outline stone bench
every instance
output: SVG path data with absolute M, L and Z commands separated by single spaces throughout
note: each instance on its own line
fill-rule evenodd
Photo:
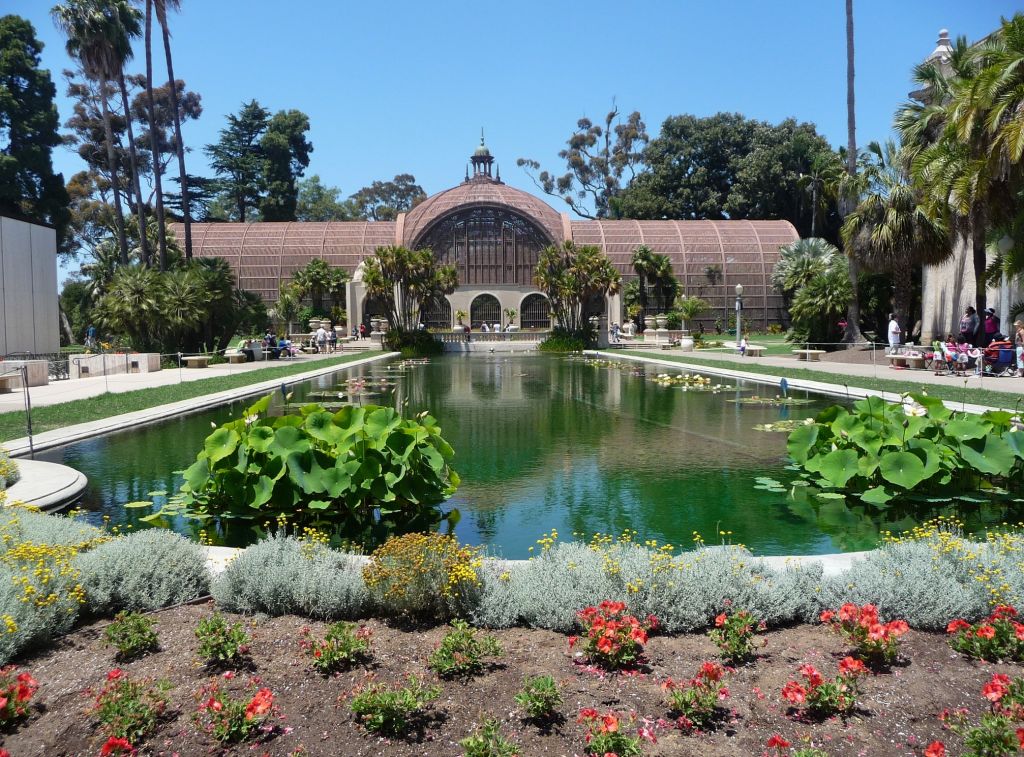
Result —
M 745 355 L 751 357 L 762 357 L 766 347 L 762 345 L 747 344 Z M 739 351 L 738 345 L 734 342 L 725 342 L 724 345 L 727 349 Z
M 792 353 L 796 356 L 798 360 L 809 361 L 820 361 L 821 356 L 827 352 L 823 350 L 802 349 L 804 350 L 792 350 Z
M 247 357 L 244 353 L 240 352 L 236 352 L 232 353 L 225 353 L 225 356 L 230 364 L 234 364 L 243 363 L 247 362 Z
M 19 388 L 21 385 L 21 378 L 20 374 L 8 374 L 6 375 L 0 376 L 0 394 L 12 393 L 15 388 Z
M 890 367 L 904 367 L 916 369 L 924 369 L 926 366 L 926 358 L 922 355 L 892 354 L 888 356 Z
M 201 355 L 197 356 L 189 356 L 181 358 L 188 368 L 208 368 L 210 361 L 210 357 L 207 355 Z

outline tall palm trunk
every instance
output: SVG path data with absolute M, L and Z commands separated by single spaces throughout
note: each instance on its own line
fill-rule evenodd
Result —
M 128 265 L 128 248 L 125 230 L 125 222 L 121 199 L 120 184 L 112 130 L 111 119 L 108 103 L 107 79 L 101 78 L 99 82 L 100 86 L 100 100 L 105 133 L 109 171 L 115 211 L 115 222 L 119 246 L 119 259 L 122 265 Z
M 167 250 L 161 174 L 156 124 L 153 89 L 152 40 L 152 0 L 147 0 L 145 15 L 145 43 L 147 106 L 150 129 L 150 142 L 152 154 L 156 209 L 158 228 L 159 264 L 161 272 L 167 270 Z
M 135 141 L 127 89 L 123 72 L 123 69 L 117 73 L 118 82 L 122 98 L 129 146 L 129 155 L 133 186 L 136 198 L 137 212 L 139 227 L 141 256 L 143 264 L 148 266 L 150 262 L 150 257 L 145 216 L 145 204 L 142 196 Z
M 904 264 L 894 268 L 891 273 L 894 287 L 892 305 L 892 311 L 896 316 L 897 322 L 902 326 L 904 341 L 913 331 L 914 325 L 911 321 L 911 311 L 912 279 L 914 267 L 909 264 Z
M 180 180 L 185 241 L 185 256 L 188 261 L 192 258 L 192 243 L 189 193 L 183 146 L 176 80 L 174 76 L 170 44 L 169 31 L 166 23 L 161 23 L 162 35 L 169 81 L 169 89 L 174 122 L 174 129 Z
M 984 318 L 984 314 L 987 307 L 987 279 L 986 275 L 987 263 L 986 235 L 987 213 L 984 203 L 978 203 L 970 220 L 970 240 L 971 244 L 976 287 L 975 304 L 979 318 Z
M 847 82 L 847 124 L 848 128 L 847 167 L 851 188 L 844 199 L 842 212 L 844 216 L 850 212 L 855 201 L 851 195 L 856 174 L 856 160 L 857 156 L 856 145 L 854 44 L 853 0 L 846 0 Z M 857 285 L 859 266 L 855 258 L 851 254 L 849 262 L 849 272 L 852 294 L 847 311 L 847 324 L 842 342 L 849 344 L 860 342 L 864 339 L 859 327 L 860 313 Z

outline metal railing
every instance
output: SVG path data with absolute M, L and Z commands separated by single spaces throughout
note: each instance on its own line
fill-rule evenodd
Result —
M 489 343 L 513 342 L 522 343 L 535 343 L 540 342 L 547 338 L 551 332 L 546 330 L 542 331 L 487 332 L 475 331 L 467 333 L 463 331 L 437 331 L 431 332 L 435 339 L 444 343 L 464 343 L 468 342 Z
M 46 360 L 48 364 L 48 377 L 52 381 L 66 380 L 70 378 L 68 358 L 66 354 L 49 352 L 45 353 L 28 352 L 26 351 L 10 353 L 0 356 L 0 361 L 11 360 Z

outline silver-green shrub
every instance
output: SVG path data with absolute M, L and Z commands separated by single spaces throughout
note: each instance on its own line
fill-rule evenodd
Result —
M 498 628 L 521 624 L 566 632 L 576 629 L 576 612 L 605 599 L 625 602 L 632 613 L 641 617 L 653 613 L 667 632 L 684 632 L 707 627 L 729 601 L 735 609 L 744 608 L 773 625 L 813 618 L 821 609 L 816 596 L 822 568 L 817 564 L 774 572 L 744 550 L 731 547 L 703 548 L 674 557 L 633 543 L 618 543 L 597 548 L 578 543 L 558 543 L 526 563 L 484 565 L 482 595 L 471 616 L 475 623 Z
M 904 618 L 913 628 L 930 629 L 944 629 L 950 620 L 957 617 L 972 619 L 988 614 L 988 589 L 972 574 L 976 571 L 974 559 L 965 560 L 959 549 L 945 552 L 930 540 L 887 544 L 855 562 L 850 569 L 823 582 L 821 595 L 823 606 L 837 607 L 846 602 L 875 604 L 884 618 Z M 969 554 L 977 554 L 985 549 L 982 545 L 971 545 Z M 966 547 L 968 542 L 956 542 Z
M 50 515 L 16 506 L 7 506 L 0 510 L 0 527 L 5 537 L 0 543 L 0 554 L 18 543 L 29 542 L 39 544 L 64 545 L 87 548 L 109 537 L 103 530 L 81 522 L 73 518 L 59 515 Z
M 197 544 L 175 533 L 161 529 L 147 529 L 111 540 L 77 556 L 74 563 L 81 573 L 81 581 L 86 594 L 88 610 L 95 614 L 105 615 L 123 611 L 149 611 L 192 600 L 207 594 L 209 589 L 209 574 L 204 550 Z
M 10 458 L 6 450 L 0 447 L 0 491 L 3 491 L 17 482 L 20 478 L 20 471 L 16 462 Z
M 61 598 L 57 601 L 43 606 L 26 600 L 22 587 L 14 580 L 24 574 L 0 562 L 0 666 L 7 664 L 13 657 L 32 648 L 43 645 L 56 636 L 65 633 L 73 627 L 79 616 L 79 603 L 70 594 L 78 580 L 72 575 L 55 575 L 47 587 Z
M 320 619 L 351 619 L 363 617 L 369 605 L 369 595 L 362 578 L 363 558 L 330 549 L 320 544 L 289 537 L 276 536 L 248 547 L 228 564 L 223 573 L 215 578 L 211 587 L 215 602 L 226 610 L 243 613 L 263 612 L 274 616 L 292 613 Z

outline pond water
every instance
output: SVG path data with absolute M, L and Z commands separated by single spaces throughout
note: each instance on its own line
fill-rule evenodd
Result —
M 562 538 L 636 530 L 639 539 L 688 547 L 696 531 L 710 544 L 726 541 L 747 545 L 756 555 L 817 554 L 868 549 L 876 545 L 880 529 L 903 530 L 941 511 L 892 507 L 880 512 L 859 503 L 791 496 L 755 489 L 760 476 L 786 481 L 785 434 L 754 430 L 760 424 L 810 417 L 837 400 L 793 391 L 790 395 L 807 403 L 788 406 L 749 404 L 753 396 L 775 398 L 777 387 L 712 378 L 728 387 L 716 393 L 661 385 L 652 380 L 661 370 L 676 376 L 683 371 L 630 364 L 611 365 L 541 354 L 447 356 L 404 368 L 394 361 L 346 369 L 290 388 L 296 401 L 338 391 L 338 385 L 353 375 L 395 383 L 369 402 L 404 405 L 409 414 L 429 409 L 457 454 L 453 464 L 463 481 L 451 502 L 463 515 L 455 530 L 461 542 L 488 545 L 495 554 L 523 559 L 539 537 L 555 528 Z M 88 475 L 89 487 L 82 505 L 91 521 L 142 527 L 146 508 L 124 509 L 125 503 L 151 498 L 151 492 L 173 492 L 181 478 L 174 473 L 190 464 L 212 426 L 238 414 L 249 403 L 238 403 L 121 433 L 111 434 L 42 453 L 36 457 L 69 465 Z M 975 527 L 1007 518 L 1004 506 L 973 504 L 970 512 L 952 511 Z M 193 536 L 198 532 L 195 522 L 177 521 L 172 527 Z

